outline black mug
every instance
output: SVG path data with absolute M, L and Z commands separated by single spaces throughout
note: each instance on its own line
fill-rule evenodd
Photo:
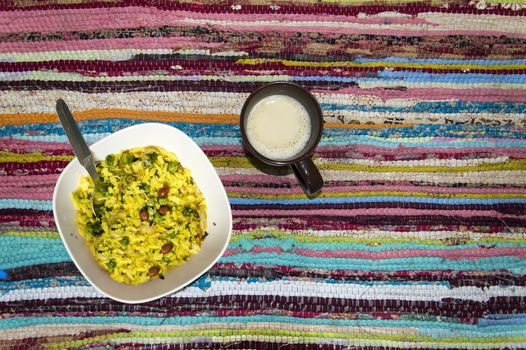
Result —
M 274 82 L 263 86 L 255 91 L 248 97 L 243 106 L 240 117 L 240 126 L 242 138 L 245 146 L 251 154 L 261 161 L 267 164 L 277 166 L 291 166 L 294 174 L 306 194 L 312 195 L 320 191 L 323 186 L 323 180 L 319 171 L 312 160 L 312 156 L 316 147 L 320 141 L 323 129 L 323 118 L 321 109 L 315 98 L 307 91 L 297 84 L 281 82 Z M 265 156 L 258 152 L 249 141 L 246 128 L 248 116 L 255 105 L 264 98 L 276 95 L 284 95 L 293 98 L 303 106 L 309 115 L 311 123 L 311 133 L 306 145 L 301 151 L 289 158 L 285 159 L 272 159 Z

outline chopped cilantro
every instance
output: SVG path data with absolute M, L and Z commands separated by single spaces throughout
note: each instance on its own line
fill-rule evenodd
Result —
M 148 207 L 147 210 L 150 217 L 154 215 L 155 211 L 153 207 Z
M 127 236 L 123 237 L 120 241 L 120 242 L 123 246 L 127 246 L 128 245 L 130 241 L 128 237 Z
M 133 162 L 133 158 L 129 153 L 125 152 L 121 155 L 120 159 L 122 163 L 128 165 L 132 163 Z
M 199 219 L 199 213 L 194 209 L 189 207 L 185 207 L 182 211 L 182 214 L 187 217 L 192 217 L 195 219 Z
M 149 185 L 145 183 L 141 183 L 139 186 L 140 189 L 146 193 L 149 193 L 150 189 L 150 186 Z
M 175 161 L 171 162 L 169 162 L 168 165 L 167 169 L 170 173 L 174 173 L 178 171 L 181 168 L 181 164 L 179 162 Z
M 87 228 L 86 227 L 88 233 L 92 235 L 97 237 L 102 235 L 103 231 L 103 230 L 99 222 L 98 222 L 91 224 L 92 223 L 88 223 Z
M 160 223 L 160 222 L 164 221 L 164 217 L 162 216 L 157 212 L 155 212 L 153 217 L 153 221 L 156 223 Z
M 116 266 L 116 264 L 114 260 L 111 260 L 105 265 L 109 268 L 107 269 L 113 270 Z
M 147 154 L 148 159 L 151 163 L 151 164 L 155 163 L 156 159 L 157 161 L 158 155 L 158 154 L 154 152 L 150 153 Z
M 107 166 L 110 171 L 113 171 L 115 166 L 115 156 L 112 154 L 110 154 L 105 158 Z

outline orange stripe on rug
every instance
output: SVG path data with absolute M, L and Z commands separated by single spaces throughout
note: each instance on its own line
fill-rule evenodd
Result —
M 90 109 L 88 110 L 72 112 L 76 120 L 88 120 L 114 118 L 174 122 L 185 122 L 201 124 L 239 124 L 239 116 L 231 114 L 204 114 L 173 112 L 132 110 L 122 109 Z M 19 114 L 0 114 L 0 126 L 42 123 L 53 123 L 58 122 L 58 118 L 56 114 L 52 113 L 21 113 Z M 361 125 L 333 123 L 325 123 L 324 128 L 342 128 L 365 129 L 396 128 L 408 127 L 415 124 L 365 124 Z

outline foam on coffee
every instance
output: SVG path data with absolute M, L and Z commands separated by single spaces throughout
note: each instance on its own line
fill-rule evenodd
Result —
M 249 113 L 246 124 L 246 134 L 249 141 L 253 148 L 264 157 L 275 160 L 286 160 L 300 153 L 306 146 L 311 134 L 311 119 L 305 107 L 298 100 L 286 95 L 273 95 L 264 98 L 256 103 Z

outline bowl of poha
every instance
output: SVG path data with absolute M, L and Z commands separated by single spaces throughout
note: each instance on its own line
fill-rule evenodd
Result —
M 56 224 L 67 251 L 83 276 L 101 293 L 115 300 L 127 303 L 140 303 L 160 298 L 183 288 L 207 271 L 224 253 L 231 235 L 232 227 L 232 215 L 226 192 L 214 168 L 204 153 L 194 141 L 181 131 L 168 125 L 156 123 L 147 123 L 133 126 L 120 130 L 93 144 L 90 149 L 97 163 L 98 172 L 103 184 L 100 196 L 105 202 L 99 217 L 95 217 L 91 210 L 91 194 L 94 187 L 91 179 L 76 158 L 65 167 L 56 184 L 53 197 L 53 210 Z

